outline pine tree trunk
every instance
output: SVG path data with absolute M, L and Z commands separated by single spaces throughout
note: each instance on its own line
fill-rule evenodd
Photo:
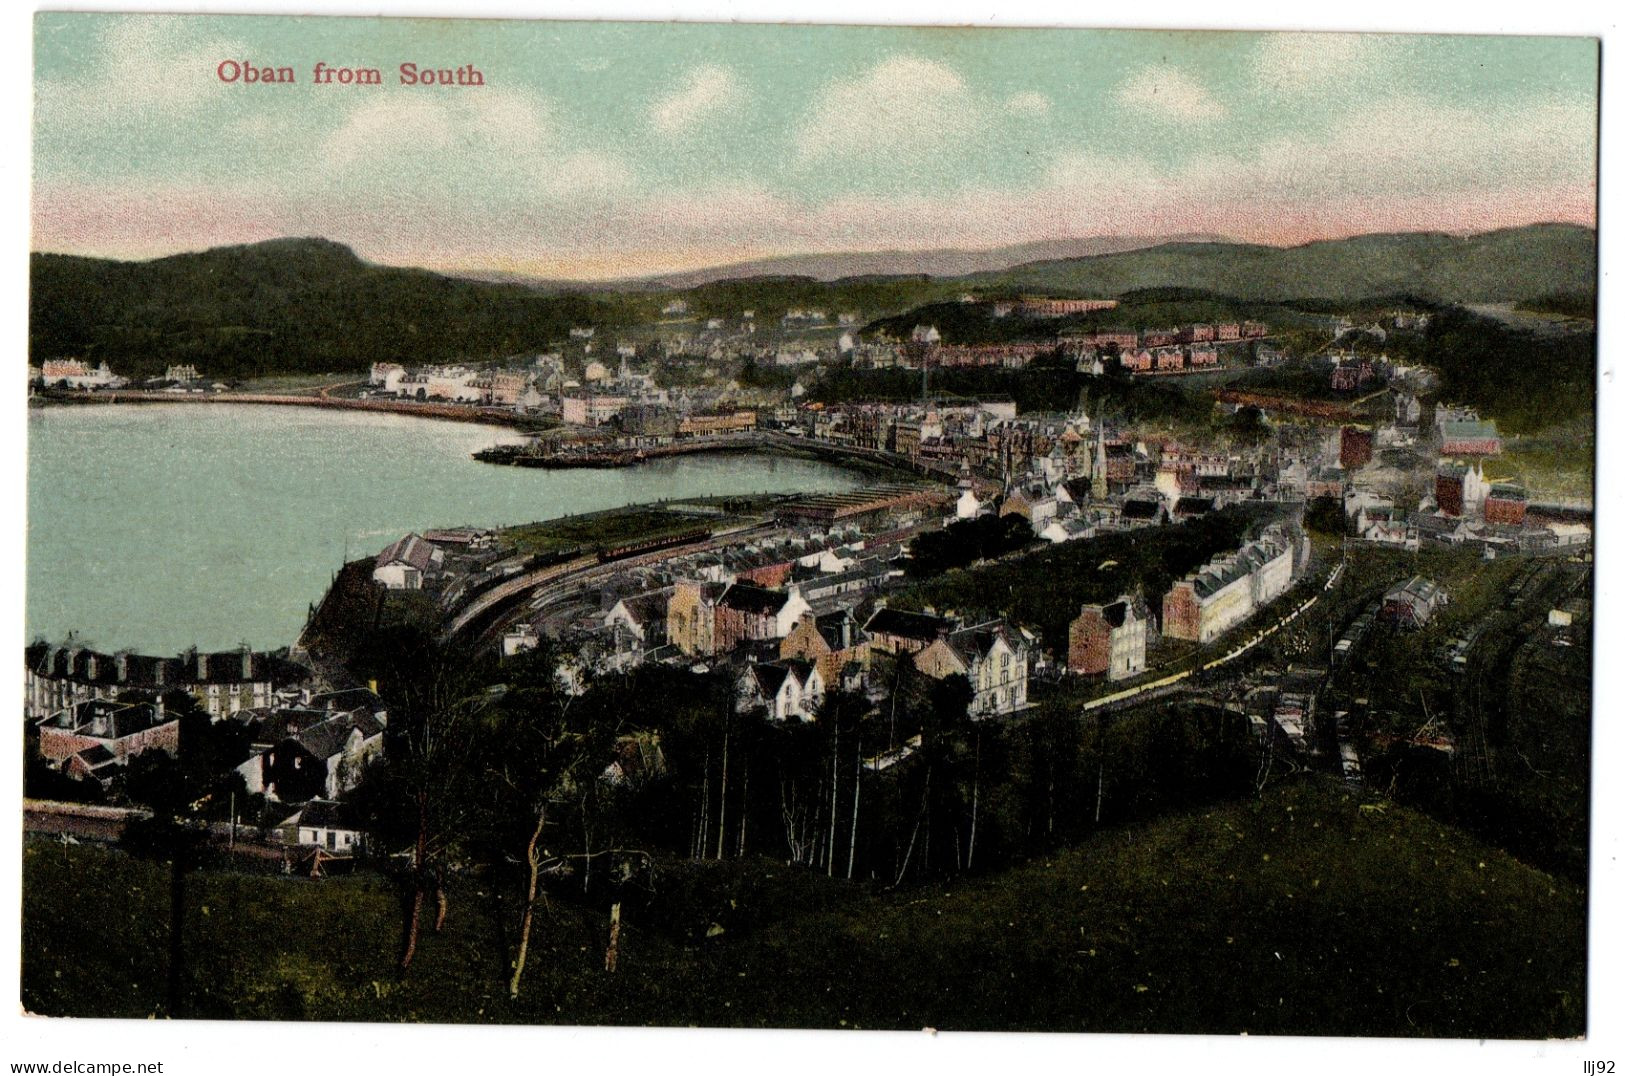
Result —
M 699 827 L 699 840 L 697 845 L 695 858 L 701 861 L 705 856 L 709 844 L 709 832 L 710 786 L 709 782 L 710 766 L 710 756 L 707 748 L 704 765 Z
M 979 799 L 980 765 L 980 730 L 978 730 L 977 737 L 976 757 L 973 781 L 973 793 L 969 836 L 965 867 L 967 871 L 973 868 L 978 819 Z
M 718 832 L 715 858 L 720 861 L 723 857 L 725 847 L 726 801 L 728 786 L 728 771 L 731 724 L 725 714 L 724 721 L 724 737 L 720 779 L 718 826 Z
M 424 889 L 419 885 L 415 890 L 408 920 L 406 945 L 401 962 L 401 970 L 405 971 L 410 967 L 417 947 L 424 896 Z
M 611 923 L 608 943 L 605 956 L 605 972 L 613 973 L 616 969 L 621 925 L 621 903 L 617 900 L 611 907 Z
M 930 862 L 929 858 L 931 849 L 933 813 L 931 795 L 930 791 L 932 771 L 928 767 L 925 778 L 924 803 L 924 821 L 925 825 L 924 842 L 922 849 L 922 874 L 929 876 Z
M 1098 828 L 1101 820 L 1103 801 L 1103 775 L 1104 769 L 1102 760 L 1099 766 L 1097 777 L 1097 801 L 1094 819 L 1095 824 Z
M 424 874 L 427 855 L 428 823 L 427 800 L 420 792 L 418 799 L 418 832 L 414 855 L 413 883 L 414 887 L 413 901 L 408 918 L 406 942 L 400 966 L 403 972 L 409 968 L 415 955 L 420 932 L 422 913 L 426 887 Z
M 838 809 L 838 799 L 839 771 L 838 766 L 839 730 L 837 717 L 832 740 L 832 783 L 831 787 L 828 847 L 826 853 L 826 876 L 834 877 L 834 863 Z
M 528 953 L 528 946 L 533 920 L 533 912 L 537 894 L 539 874 L 539 861 L 537 850 L 545 821 L 545 811 L 540 811 L 537 817 L 536 825 L 527 845 L 526 853 L 528 868 L 528 880 L 526 898 L 521 923 L 519 944 L 510 985 L 510 997 L 517 998 Z
M 749 811 L 749 776 L 748 753 L 742 778 L 741 803 L 739 829 L 737 843 L 737 856 L 743 858 L 746 851 L 746 836 Z
M 851 827 L 846 875 L 847 880 L 851 880 L 853 876 L 858 835 L 858 814 L 861 789 L 862 756 L 860 738 L 855 757 L 855 769 Z

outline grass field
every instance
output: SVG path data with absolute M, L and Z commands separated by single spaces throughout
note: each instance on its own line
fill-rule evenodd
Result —
M 686 498 L 683 505 L 704 505 L 716 508 L 720 514 L 710 515 L 678 511 L 659 505 L 638 505 L 558 518 L 504 529 L 500 536 L 515 552 L 532 553 L 574 548 L 593 549 L 705 527 L 714 530 L 750 521 L 785 498 L 776 494 Z
M 1536 497 L 1592 498 L 1594 490 L 1595 435 L 1589 416 L 1582 421 L 1569 423 L 1541 434 L 1509 439 L 1504 442 L 1502 456 L 1485 462 L 1485 475 L 1492 480 L 1517 479 Z
M 659 508 L 636 507 L 568 517 L 504 529 L 501 539 L 519 553 L 550 552 L 569 548 L 595 549 L 687 530 L 703 524 L 694 517 L 670 512 Z
M 991 877 L 941 887 L 883 892 L 764 861 L 663 865 L 623 928 L 618 972 L 604 972 L 606 914 L 557 897 L 540 913 L 524 993 L 511 1003 L 504 988 L 516 908 L 478 880 L 455 886 L 446 932 L 427 936 L 409 976 L 395 972 L 401 905 L 390 882 L 370 875 L 314 881 L 213 870 L 190 875 L 185 922 L 185 1012 L 193 1016 L 343 1020 L 991 1029 L 1493 1037 L 1575 1036 L 1584 1032 L 1585 894 L 1424 816 L 1390 804 L 1363 804 L 1329 782 L 1305 780 L 1270 788 L 1258 799 L 1108 832 L 1080 846 Z M 167 867 L 104 848 L 33 843 L 24 849 L 23 1003 L 31 1013 L 139 1018 L 164 1013 L 169 904 Z

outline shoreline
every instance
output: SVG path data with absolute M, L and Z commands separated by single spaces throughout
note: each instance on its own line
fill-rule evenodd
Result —
M 439 404 L 266 393 L 223 393 L 189 394 L 140 391 L 82 392 L 50 390 L 29 397 L 30 407 L 162 404 L 291 406 L 404 415 L 422 418 L 525 430 L 532 424 L 527 418 L 505 410 L 452 404 Z

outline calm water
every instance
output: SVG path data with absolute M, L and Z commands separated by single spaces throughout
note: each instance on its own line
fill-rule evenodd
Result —
M 863 476 L 815 461 L 749 456 L 694 457 L 627 469 L 547 471 L 491 466 L 470 460 L 471 451 L 499 441 L 521 439 L 504 429 L 403 417 L 276 407 L 176 405 L 43 408 L 29 412 L 29 503 L 27 636 L 60 639 L 71 629 L 89 646 L 171 654 L 190 646 L 274 648 L 290 644 L 341 562 L 376 552 L 408 530 L 442 526 L 515 524 L 640 502 L 709 494 L 843 489 L 863 484 Z

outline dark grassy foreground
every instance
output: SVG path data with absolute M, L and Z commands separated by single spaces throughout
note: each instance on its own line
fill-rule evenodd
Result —
M 454 894 L 446 932 L 428 936 L 409 978 L 394 972 L 400 905 L 386 880 L 365 876 L 316 882 L 215 871 L 191 876 L 186 945 L 190 1016 L 257 1018 L 1178 1032 L 1565 1038 L 1584 1032 L 1585 894 L 1410 810 L 1365 808 L 1336 786 L 1315 781 L 1271 789 L 1261 799 L 1107 834 L 1081 847 L 975 883 L 881 894 L 763 861 L 668 868 L 656 876 L 657 895 L 623 929 L 619 972 L 603 972 L 606 916 L 556 900 L 540 916 L 523 997 L 510 1004 L 504 986 L 512 911 L 474 884 Z M 168 910 L 166 867 L 106 849 L 35 843 L 24 850 L 23 1005 L 33 1013 L 136 1017 L 163 1012 Z

